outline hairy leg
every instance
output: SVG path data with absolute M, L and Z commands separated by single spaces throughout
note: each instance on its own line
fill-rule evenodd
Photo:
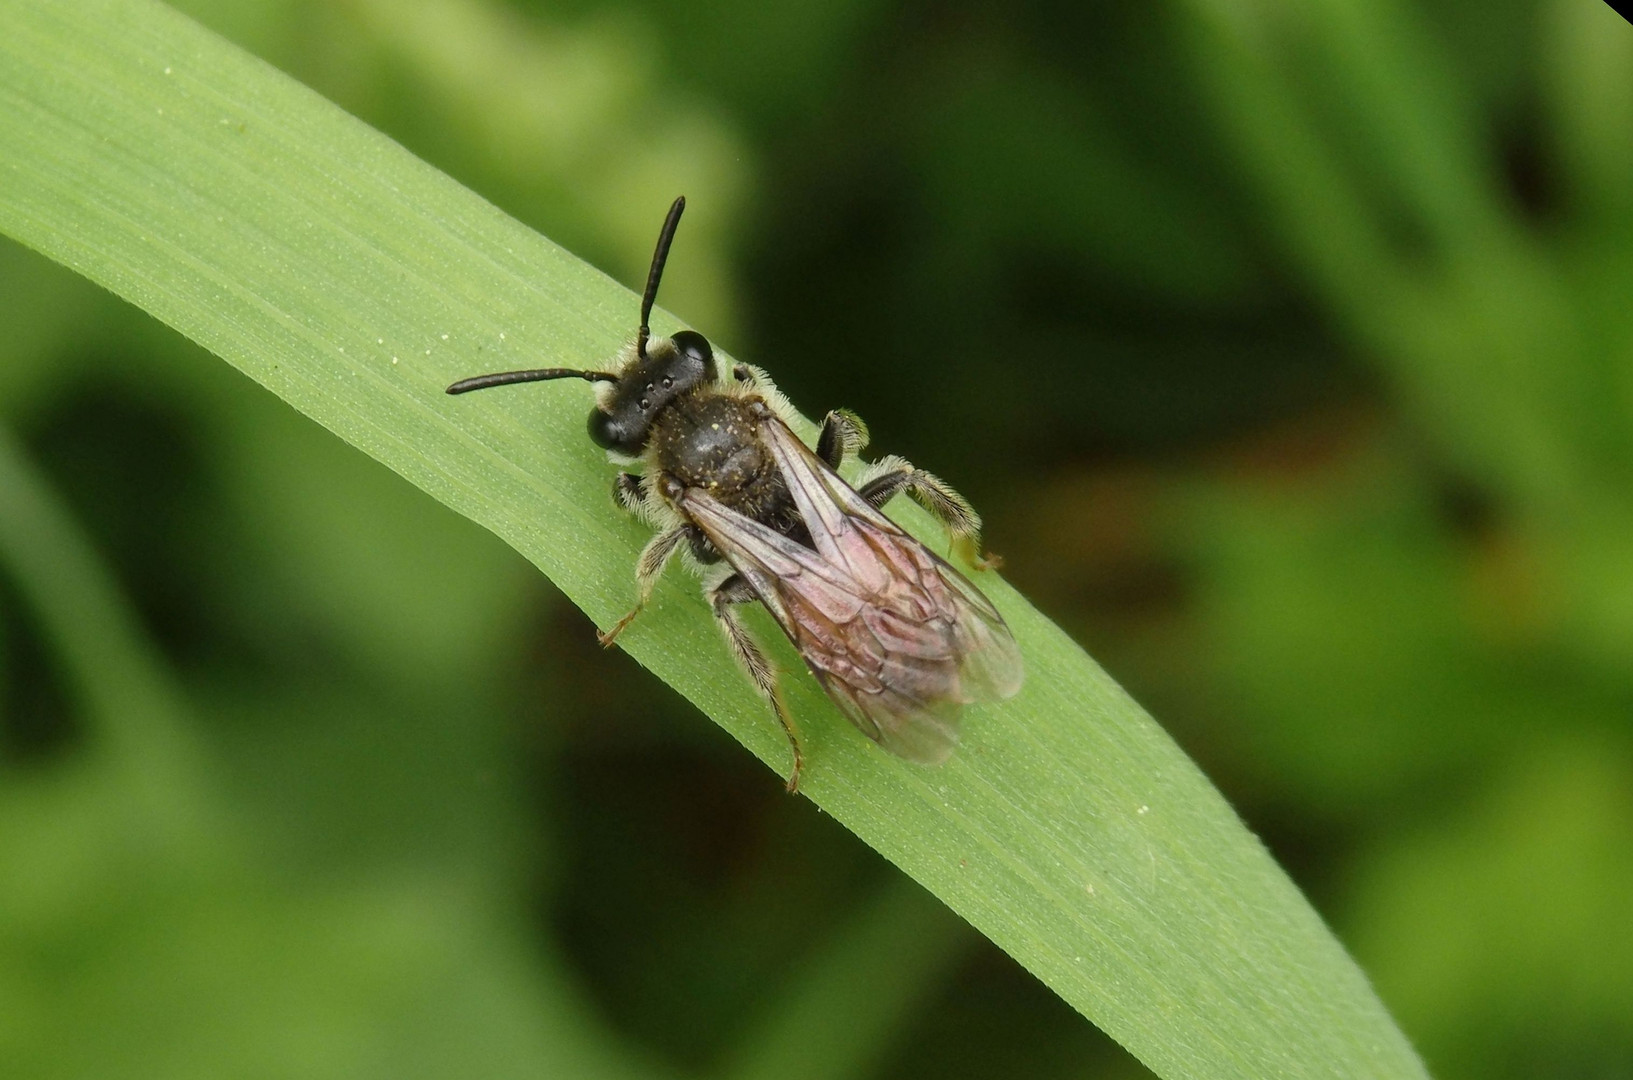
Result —
M 905 493 L 944 525 L 954 546 L 978 569 L 992 569 L 1002 564 L 997 556 L 981 554 L 979 539 L 982 520 L 966 499 L 938 477 L 897 457 L 888 457 L 880 463 L 881 471 L 858 489 L 859 495 L 879 510 L 897 493 Z
M 644 608 L 657 581 L 671 557 L 684 541 L 688 539 L 688 528 L 683 525 L 671 528 L 654 536 L 643 549 L 637 563 L 638 600 L 635 606 L 610 629 L 597 637 L 604 647 L 610 647 L 624 630 Z
M 868 428 L 855 413 L 842 409 L 829 411 L 820 426 L 815 453 L 836 472 L 847 456 L 853 456 L 865 449 L 869 438 Z
M 616 477 L 613 488 L 613 495 L 616 503 L 630 513 L 638 513 L 646 500 L 639 475 L 627 472 L 622 472 Z
M 793 761 L 792 770 L 787 782 L 787 790 L 791 793 L 797 792 L 803 761 L 803 757 L 796 730 L 780 695 L 775 669 L 743 623 L 734 605 L 755 601 L 757 597 L 744 578 L 734 573 L 706 592 L 713 613 L 726 636 L 736 658 L 749 675 L 756 688 L 771 706 L 789 742 Z

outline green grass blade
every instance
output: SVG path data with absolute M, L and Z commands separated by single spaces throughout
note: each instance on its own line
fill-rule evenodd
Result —
M 610 506 L 608 466 L 582 435 L 588 392 L 576 383 L 450 400 L 441 391 L 454 377 L 518 366 L 600 363 L 629 334 L 636 304 L 631 294 L 293 82 L 165 8 L 140 0 L 59 3 L 18 0 L 0 7 L 0 229 L 92 278 L 213 351 L 311 417 L 515 546 L 604 627 L 628 606 L 642 529 Z M 1016 700 L 970 714 L 965 744 L 949 766 L 926 770 L 888 758 L 847 727 L 807 677 L 790 678 L 790 704 L 807 733 L 809 796 L 969 920 L 1163 1077 L 1421 1077 L 1423 1069 L 1350 958 L 1194 765 L 1077 646 L 1000 581 L 982 580 L 1015 629 L 1028 663 L 1028 683 Z M 632 654 L 779 771 L 786 767 L 783 737 L 732 665 L 692 585 L 675 576 L 624 640 Z
M 782 1080 L 796 1075 L 804 1080 L 839 1080 L 876 1074 L 903 1021 L 926 1002 L 975 939 L 953 914 L 918 886 L 898 876 L 891 880 L 838 930 L 817 954 L 791 963 L 786 988 L 740 1030 L 739 1041 L 718 1076 L 720 1080 Z M 813 1054 L 812 1047 L 824 1047 L 822 1054 Z
M 0 425 L 0 565 L 59 657 L 81 721 L 101 752 L 101 761 L 124 786 L 130 815 L 143 815 L 181 834 L 200 816 L 195 804 L 204 770 L 191 733 L 182 726 L 186 715 L 181 696 L 108 571 L 49 486 L 29 462 L 9 429 Z

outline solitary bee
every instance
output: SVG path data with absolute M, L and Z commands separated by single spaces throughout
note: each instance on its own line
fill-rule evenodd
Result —
M 760 369 L 739 364 L 721 373 L 708 340 L 691 329 L 653 339 L 648 324 L 663 270 L 686 200 L 676 198 L 661 229 L 645 288 L 637 336 L 604 371 L 552 368 L 489 374 L 453 383 L 449 395 L 521 382 L 576 378 L 596 383 L 597 403 L 588 419 L 589 436 L 616 464 L 641 468 L 618 474 L 613 498 L 656 530 L 637 561 L 638 599 L 633 609 L 598 638 L 609 647 L 645 606 L 661 573 L 677 551 L 703 579 L 706 598 L 735 655 L 776 715 L 790 743 L 793 762 L 787 789 L 797 791 L 803 758 L 797 732 L 779 691 L 776 672 L 734 606 L 757 600 L 768 609 L 832 700 L 865 735 L 907 760 L 935 764 L 947 759 L 957 740 L 956 714 L 963 703 L 1010 698 L 1022 684 L 1023 668 L 1013 637 L 998 611 L 966 578 L 880 512 L 893 495 L 906 493 L 945 525 L 951 542 L 981 568 L 978 516 L 963 497 L 934 476 L 894 456 L 870 466 L 860 487 L 852 488 L 836 471 L 867 444 L 866 426 L 848 410 L 828 412 L 812 451 L 790 429 L 793 409 Z

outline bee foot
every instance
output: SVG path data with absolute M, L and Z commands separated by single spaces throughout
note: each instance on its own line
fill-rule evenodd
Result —
M 1004 560 L 1000 555 L 991 552 L 983 553 L 977 540 L 969 536 L 955 536 L 950 544 L 951 550 L 966 559 L 973 568 L 979 571 L 987 571 L 999 569 L 1004 565 Z
M 606 632 L 597 634 L 599 644 L 604 648 L 611 648 L 621 634 L 642 610 L 643 606 L 639 605 L 624 616 Z

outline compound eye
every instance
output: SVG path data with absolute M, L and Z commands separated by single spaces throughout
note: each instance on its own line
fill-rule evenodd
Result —
M 714 370 L 714 360 L 711 346 L 704 336 L 692 330 L 683 330 L 674 334 L 671 340 L 678 351 L 688 360 L 712 375 Z
M 641 448 L 639 438 L 628 423 L 623 422 L 597 408 L 590 413 L 587 426 L 589 436 L 594 443 L 603 449 L 632 454 L 638 453 Z

